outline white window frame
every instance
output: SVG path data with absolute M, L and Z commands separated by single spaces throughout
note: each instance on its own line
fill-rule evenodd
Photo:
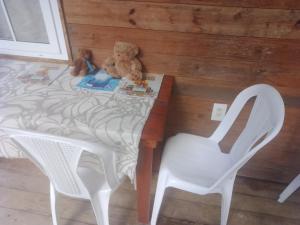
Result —
M 8 22 L 9 28 L 13 38 L 13 40 L 0 40 L 0 54 L 8 54 L 25 56 L 36 57 L 57 59 L 64 60 L 68 60 L 68 54 L 65 41 L 61 18 L 60 17 L 59 8 L 57 0 L 39 0 L 42 13 L 48 37 L 49 44 L 37 43 L 33 43 L 27 42 L 17 41 L 14 34 L 13 29 L 6 11 L 5 5 L 3 0 L 0 0 L 0 4 L 1 4 L 4 11 L 4 15 Z

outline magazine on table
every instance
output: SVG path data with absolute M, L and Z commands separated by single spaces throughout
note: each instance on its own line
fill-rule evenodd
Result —
M 156 74 L 148 73 L 144 75 L 146 79 L 142 81 L 136 82 L 124 78 L 121 80 L 119 89 L 117 91 L 118 93 L 123 94 L 134 96 L 146 97 L 148 96 L 153 97 L 157 97 L 157 96 L 159 92 L 163 77 L 163 74 Z
M 77 87 L 89 90 L 98 91 L 114 92 L 118 88 L 120 80 L 120 79 L 113 78 L 112 76 L 108 74 L 103 70 L 99 70 L 96 74 L 86 75 L 88 76 L 83 77 L 81 81 L 77 84 Z

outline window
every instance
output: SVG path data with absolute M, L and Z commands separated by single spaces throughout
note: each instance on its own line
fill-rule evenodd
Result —
M 58 4 L 56 0 L 0 0 L 0 53 L 5 54 L 21 55 L 26 56 L 49 58 L 67 60 L 68 58 L 62 25 L 60 18 Z

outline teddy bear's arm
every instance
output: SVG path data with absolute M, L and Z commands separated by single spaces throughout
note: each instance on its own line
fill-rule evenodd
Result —
M 113 77 L 116 78 L 121 78 L 121 77 L 116 68 L 116 66 L 115 59 L 112 57 L 107 58 L 104 62 L 103 61 L 102 67 L 105 71 Z

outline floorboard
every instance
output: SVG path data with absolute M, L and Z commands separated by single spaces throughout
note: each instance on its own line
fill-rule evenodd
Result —
M 0 225 L 52 225 L 49 203 L 49 188 L 47 179 L 32 163 L 25 159 L 0 159 Z M 274 183 L 239 177 L 236 181 L 228 225 L 300 225 L 300 191 L 296 192 L 283 204 L 277 203 L 278 194 L 284 189 L 285 184 Z M 168 189 L 165 198 L 158 221 L 158 225 L 214 225 L 219 224 L 220 218 L 220 196 L 216 194 L 204 196 L 200 196 L 174 189 Z M 136 220 L 136 193 L 128 179 L 126 180 L 112 196 L 110 204 L 110 225 L 133 225 L 138 224 Z M 60 225 L 91 225 L 96 223 L 91 206 L 89 202 L 60 196 L 59 199 L 59 205 Z M 152 194 L 154 197 L 156 178 L 155 176 L 152 189 Z

